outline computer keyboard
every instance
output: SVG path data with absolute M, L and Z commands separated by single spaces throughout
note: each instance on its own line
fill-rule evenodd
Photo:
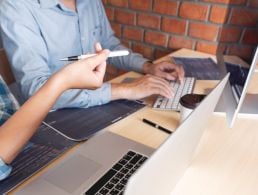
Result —
M 128 151 L 116 164 L 97 181 L 90 189 L 85 192 L 85 195 L 93 195 L 91 194 L 100 195 L 106 194 L 113 195 L 122 195 L 126 184 L 130 177 L 147 159 L 147 157 L 133 151 Z
M 77 143 L 65 138 L 48 127 L 44 125 L 41 125 L 36 133 L 30 141 L 15 159 L 11 164 L 13 169 L 10 176 L 4 180 L 0 182 L 0 194 L 4 194 L 8 192 L 16 186 L 40 170 L 48 164 Z
M 187 94 L 188 94 L 192 93 L 194 88 L 195 82 L 196 79 L 193 77 L 185 77 L 182 83 L 180 85 L 179 81 L 170 81 L 170 85 L 174 92 L 174 96 L 171 98 L 166 98 L 162 96 L 158 96 L 158 97 L 154 103 L 152 107 L 156 109 L 167 110 L 180 111 L 180 106 L 179 102 L 181 97 Z

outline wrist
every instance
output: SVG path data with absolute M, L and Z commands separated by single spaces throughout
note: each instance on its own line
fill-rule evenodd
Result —
M 111 86 L 111 100 L 124 99 L 128 99 L 130 91 L 130 88 L 125 86 L 127 85 L 123 83 L 116 84 L 118 83 L 112 83 Z
M 146 61 L 143 65 L 143 73 L 145 74 L 149 74 L 150 68 L 153 64 L 152 61 Z
M 69 83 L 65 78 L 64 78 L 62 74 L 59 74 L 59 72 L 51 76 L 49 80 L 46 82 L 46 86 L 47 85 L 50 87 L 52 91 L 58 93 L 56 94 L 61 94 L 65 91 L 69 89 L 70 89 L 68 82 Z M 69 80 L 68 77 L 67 79 Z

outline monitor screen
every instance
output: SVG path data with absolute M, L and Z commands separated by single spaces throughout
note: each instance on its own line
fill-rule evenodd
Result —
M 232 127 L 239 112 L 245 116 L 253 116 L 258 117 L 258 95 L 252 94 L 247 94 L 247 90 L 251 80 L 252 76 L 255 71 L 256 65 L 258 62 L 258 50 L 257 48 L 250 67 L 244 66 L 240 64 L 232 64 L 227 62 L 223 62 L 226 72 L 230 72 L 230 76 L 229 81 L 224 91 L 222 98 L 223 103 L 217 107 L 219 112 L 223 109 L 225 113 L 226 111 L 228 126 Z M 218 65 L 220 63 L 218 59 Z

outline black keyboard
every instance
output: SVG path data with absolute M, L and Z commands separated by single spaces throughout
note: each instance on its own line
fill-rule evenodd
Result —
M 118 195 L 123 194 L 124 189 L 126 184 L 130 177 L 147 159 L 147 157 L 133 151 L 128 151 L 116 164 L 97 181 L 90 189 L 85 192 L 85 195 L 92 195 L 94 194 L 99 195 L 103 195 L 107 194 L 112 195 Z
M 6 193 L 25 180 L 33 175 L 59 156 L 70 148 L 76 144 L 76 142 L 71 141 L 65 138 L 48 127 L 44 125 L 41 125 L 37 132 L 26 146 L 20 153 L 12 163 L 11 165 L 13 169 L 10 176 L 4 180 L 0 182 L 0 194 Z

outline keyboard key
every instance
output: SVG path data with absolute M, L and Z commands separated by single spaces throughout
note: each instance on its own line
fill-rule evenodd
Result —
M 173 97 L 169 99 L 162 96 L 158 96 L 156 100 L 153 105 L 153 108 L 158 109 L 164 110 L 168 110 L 179 111 L 180 109 L 180 102 L 179 104 L 180 99 L 183 95 L 192 93 L 195 83 L 195 78 L 193 77 L 185 77 L 183 82 L 181 83 L 180 83 L 177 81 L 171 81 L 170 83 L 170 87 L 172 88 L 174 92 L 174 96 Z
M 121 164 L 124 165 L 129 161 L 124 160 L 126 159 L 122 159 L 118 162 Z
M 114 186 L 114 184 L 110 182 L 108 183 L 104 186 L 108 189 L 112 189 Z
M 137 155 L 136 154 L 132 160 L 130 160 L 131 165 L 132 164 L 135 164 L 141 159 L 142 155 L 138 154 Z
M 111 195 L 115 195 L 119 194 L 119 190 L 115 189 L 113 189 L 110 193 Z
M 85 195 L 90 195 L 94 194 L 100 190 L 107 182 L 108 181 L 116 174 L 116 171 L 112 169 L 110 170 L 101 178 L 86 192 L 85 191 Z
M 114 165 L 113 168 L 114 169 L 117 171 L 119 171 L 123 166 L 120 164 L 118 163 Z
M 132 151 L 129 151 L 127 154 L 127 155 L 132 156 L 134 156 L 136 153 Z
M 117 195 L 122 194 L 122 193 L 127 182 L 130 177 L 141 165 L 141 164 L 148 158 L 140 154 L 138 154 L 132 151 L 129 151 L 126 155 L 122 156 L 124 157 L 117 162 L 108 172 L 93 185 L 85 194 L 94 194 L 98 192 L 101 194 L 108 194 L 112 195 L 113 194 Z M 123 159 L 123 158 L 127 158 L 127 160 Z M 128 161 L 129 157 L 131 161 Z
M 126 174 L 129 172 L 129 169 L 124 168 L 120 170 L 121 173 Z
M 120 191 L 121 190 L 124 188 L 124 185 L 120 183 L 116 185 L 115 188 L 116 189 Z
M 99 193 L 103 195 L 104 195 L 108 194 L 109 190 L 105 188 L 101 189 Z
M 114 184 L 118 183 L 120 179 L 116 177 L 113 178 L 109 181 Z

